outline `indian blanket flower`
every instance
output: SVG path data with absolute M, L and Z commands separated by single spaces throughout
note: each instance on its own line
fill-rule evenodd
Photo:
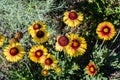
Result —
M 86 52 L 87 46 L 87 44 L 84 37 L 79 37 L 79 35 L 77 34 L 71 34 L 69 35 L 70 43 L 68 47 L 67 45 L 66 52 L 66 53 L 73 57 L 78 57 L 76 56 L 82 55 Z
M 46 59 L 45 57 L 41 64 L 42 67 L 47 70 L 52 69 L 54 69 L 57 65 L 58 61 L 56 60 L 55 56 L 49 53 L 46 57 Z
M 1 33 L 0 35 L 0 47 L 2 47 L 4 42 L 5 42 L 5 35 L 4 37 Z
M 42 76 L 46 77 L 48 74 L 48 70 L 44 69 L 41 71 Z
M 11 62 L 16 62 L 22 59 L 25 53 L 24 49 L 21 45 L 20 43 L 13 43 L 9 44 L 6 48 L 5 46 L 4 52 L 3 52 L 7 60 Z
M 104 22 L 99 23 L 97 27 L 96 32 L 99 38 L 103 40 L 108 40 L 112 39 L 115 35 L 116 32 L 114 26 L 111 22 L 104 21 Z
M 36 63 L 41 63 L 41 62 L 47 54 L 48 52 L 48 50 L 42 45 L 36 45 L 32 47 L 29 52 L 29 56 L 30 60 L 31 60 Z
M 57 39 L 56 46 L 55 44 L 55 49 L 58 51 L 62 51 L 69 43 L 69 38 L 68 40 L 67 36 L 61 35 L 63 36 L 58 36 Z
M 97 67 L 94 63 L 94 62 L 91 61 L 86 67 L 85 69 L 87 74 L 91 76 L 96 74 L 97 72 Z
M 39 29 L 41 30 L 36 30 L 32 35 L 33 41 L 39 43 L 43 43 L 47 41 L 49 37 L 49 34 L 46 29 Z
M 71 27 L 75 27 L 79 25 L 79 23 L 80 25 L 83 20 L 83 14 L 81 12 L 77 12 L 74 10 L 70 10 L 72 11 L 66 11 L 64 14 L 63 20 L 65 24 L 66 24 Z
M 37 21 L 33 22 L 31 26 L 28 27 L 28 30 L 29 34 L 33 35 L 31 34 L 33 34 L 35 30 L 41 29 L 45 28 L 43 29 L 46 29 L 46 23 L 42 21 Z

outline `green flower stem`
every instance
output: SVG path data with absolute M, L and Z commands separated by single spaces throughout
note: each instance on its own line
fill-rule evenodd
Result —
M 99 52 L 104 44 L 105 40 L 103 40 L 101 45 L 100 45 L 99 50 Z
M 16 71 L 14 72 L 16 75 L 17 76 L 22 80 L 24 80 L 26 79 L 22 76 Z
M 118 32 L 118 33 L 112 42 L 113 44 L 115 42 L 118 37 L 120 33 L 120 29 Z
M 22 61 L 21 63 L 25 64 L 31 75 L 33 78 L 33 76 L 32 72 L 31 72 L 29 67 L 26 63 Z
M 114 54 L 115 50 L 119 48 L 120 46 L 119 44 L 115 49 L 113 49 L 111 53 L 108 55 L 110 56 Z
M 0 57 L 2 60 L 5 66 L 7 66 L 7 65 L 4 58 L 0 55 Z

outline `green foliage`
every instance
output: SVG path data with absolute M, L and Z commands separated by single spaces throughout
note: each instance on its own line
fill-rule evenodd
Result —
M 85 79 L 90 80 L 109 80 L 105 77 L 104 77 L 100 74 L 96 76 L 87 76 L 89 75 L 85 76 Z
M 4 55 L 0 54 L 0 79 L 11 80 L 78 80 L 76 79 L 85 80 L 108 80 L 110 74 L 117 70 L 120 71 L 120 51 L 116 51 L 120 49 L 120 40 L 119 42 L 120 36 L 120 32 L 119 28 L 120 24 L 120 3 L 115 0 L 90 0 L 86 1 L 72 0 L 59 0 L 59 4 L 57 0 L 0 0 L 0 33 L 3 33 L 7 39 L 6 38 L 6 42 L 2 48 L 0 48 L 0 53 L 3 51 L 4 47 L 8 44 L 9 39 L 13 37 L 14 34 L 18 31 L 22 31 L 23 35 L 24 34 L 23 38 L 19 41 L 22 45 L 26 51 L 26 53 L 24 57 L 24 59 L 19 62 L 15 63 L 10 63 L 6 61 Z M 33 23 L 31 22 L 38 21 L 36 20 L 45 21 L 47 25 L 47 29 L 51 35 L 49 40 L 45 43 L 44 44 L 49 50 L 56 58 L 59 61 L 58 66 L 62 69 L 61 73 L 57 74 L 54 70 L 50 70 L 48 74 L 49 75 L 45 77 L 41 75 L 41 72 L 42 68 L 40 64 L 36 64 L 32 62 L 28 59 L 28 52 L 31 47 L 37 43 L 32 43 L 31 36 L 27 34 L 29 33 L 27 31 L 28 27 Z M 70 33 L 77 33 L 80 35 L 85 37 L 87 41 L 88 47 L 87 52 L 82 56 L 78 56 L 77 58 L 73 58 L 65 53 L 64 51 L 58 53 L 55 49 L 56 36 L 60 34 L 66 34 L 67 32 Z M 113 40 L 106 42 L 108 41 L 103 41 L 99 40 L 95 33 L 97 25 L 103 21 L 108 21 L 112 22 L 115 26 L 116 30 L 116 36 Z M 70 9 L 76 9 L 74 10 L 81 11 L 84 15 L 84 19 L 83 23 L 78 27 L 80 28 L 71 29 L 73 28 L 68 28 L 62 21 L 63 13 L 68 10 L 72 10 Z M 90 61 L 94 61 L 97 67 L 98 67 L 98 71 L 96 75 L 92 76 L 87 75 L 85 72 L 85 68 L 89 62 Z M 112 70 L 114 71 L 108 72 L 108 71 L 105 67 L 113 69 Z M 1 65 L 6 69 L 2 71 Z M 115 48 L 111 47 L 115 44 Z M 110 43 L 111 46 L 109 46 Z

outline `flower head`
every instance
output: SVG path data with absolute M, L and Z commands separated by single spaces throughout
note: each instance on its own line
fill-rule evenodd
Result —
M 98 26 L 96 30 L 96 32 L 99 38 L 104 40 L 108 40 L 112 39 L 115 35 L 116 32 L 115 31 L 114 25 L 112 23 L 105 21 L 103 22 L 98 24 Z
M 70 41 L 69 47 L 68 45 L 66 49 L 67 54 L 68 54 L 73 57 L 78 57 L 76 56 L 83 55 L 84 54 L 87 48 L 87 44 L 84 38 L 83 37 L 79 37 L 79 35 L 77 34 L 71 34 L 69 35 Z
M 1 33 L 0 36 L 0 47 L 2 47 L 4 42 L 5 42 L 5 38 Z
M 50 70 L 48 69 L 52 69 L 56 67 L 58 62 L 55 57 L 54 55 L 48 54 L 46 57 L 46 59 L 45 57 L 41 64 L 44 68 L 45 69 Z
M 49 33 L 44 29 L 39 29 L 41 30 L 36 30 L 32 35 L 33 41 L 39 43 L 43 43 L 47 41 L 49 37 Z
M 55 47 L 56 50 L 61 51 L 69 44 L 69 38 L 68 40 L 67 36 L 59 36 L 58 35 L 57 40 Z
M 12 43 L 8 45 L 4 50 L 4 54 L 7 60 L 11 62 L 16 62 L 23 58 L 23 57 L 25 53 L 24 48 L 19 44 L 21 43 Z
M 41 71 L 41 73 L 44 77 L 48 75 L 48 70 L 44 69 Z
M 41 62 L 45 56 L 46 55 L 47 55 L 48 50 L 42 45 L 36 45 L 32 47 L 29 52 L 29 56 L 30 60 L 31 60 L 36 63 L 41 63 Z
M 79 25 L 79 23 L 80 25 L 83 20 L 83 14 L 80 12 L 77 13 L 75 10 L 70 10 L 72 11 L 66 11 L 64 14 L 63 20 L 65 24 L 66 24 L 71 27 L 75 27 Z
M 28 32 L 32 35 L 33 34 L 35 30 L 41 29 L 45 29 L 46 27 L 46 26 L 45 22 L 39 21 L 35 21 L 35 23 L 34 21 L 32 25 L 28 27 Z
M 93 76 L 91 75 L 95 75 L 97 72 L 97 67 L 94 63 L 94 62 L 91 61 L 86 67 L 85 69 L 87 74 Z

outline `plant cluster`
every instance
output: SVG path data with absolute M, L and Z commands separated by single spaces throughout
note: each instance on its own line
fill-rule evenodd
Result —
M 120 2 L 115 0 L 109 1 L 111 0 L 90 0 L 86 1 L 80 0 L 40 0 L 1 0 L 0 3 L 0 61 L 0 79 L 3 80 L 53 80 L 106 80 L 110 79 L 110 76 L 115 72 L 120 73 L 120 33 Z M 120 79 L 119 74 L 111 79 Z

